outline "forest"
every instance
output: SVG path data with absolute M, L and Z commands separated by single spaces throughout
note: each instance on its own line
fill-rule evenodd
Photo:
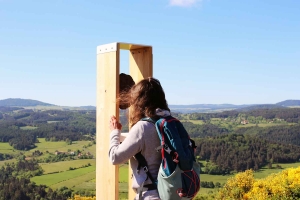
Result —
M 252 169 L 257 170 L 266 165 L 272 166 L 275 163 L 287 163 L 299 161 L 300 155 L 300 127 L 299 123 L 300 119 L 300 108 L 274 108 L 270 109 L 261 108 L 252 110 L 235 110 L 216 113 L 192 113 L 188 114 L 176 113 L 171 114 L 181 120 L 191 137 L 195 139 L 198 147 L 196 154 L 199 160 L 211 161 L 202 173 L 219 174 L 225 174 L 234 171 L 242 171 L 248 169 Z M 96 125 L 96 115 L 95 110 L 42 110 L 25 109 L 18 107 L 0 107 L 0 142 L 7 142 L 17 150 L 27 150 L 34 149 L 37 143 L 39 138 L 45 138 L 46 141 L 64 141 L 69 142 L 83 140 L 95 141 Z M 120 111 L 120 119 L 123 125 L 123 129 L 128 129 L 125 111 Z M 12 155 L 0 154 L 0 160 L 11 159 Z M 244 121 L 248 121 L 244 127 L 240 124 Z M 264 123 L 269 126 L 259 126 Z
M 54 200 L 52 199 L 59 200 L 65 200 L 71 196 L 71 190 L 65 187 L 61 188 L 57 190 L 53 190 L 44 185 L 37 185 L 31 182 L 29 178 L 37 175 L 41 175 L 42 171 L 41 167 L 40 167 L 36 161 L 22 161 L 20 160 L 16 163 L 6 164 L 0 168 L 0 199 L 9 199 L 28 200 L 35 199 Z
M 201 174 L 220 175 L 226 175 L 251 169 L 255 171 L 267 166 L 269 168 L 281 168 L 280 163 L 294 163 L 300 161 L 300 108 L 279 108 L 260 108 L 252 110 L 236 110 L 213 113 L 172 113 L 172 115 L 180 120 L 190 135 L 196 141 L 196 155 L 197 161 L 202 163 Z M 35 149 L 41 138 L 49 142 L 63 141 L 70 145 L 74 141 L 90 141 L 89 145 L 95 144 L 96 126 L 96 110 L 49 110 L 27 109 L 19 107 L 0 107 L 0 142 L 7 143 L 16 150 L 27 151 Z M 34 159 L 31 164 L 25 162 L 25 157 L 21 155 L 18 156 L 0 152 L 0 160 L 9 160 L 15 158 L 19 160 L 17 164 L 6 164 L 1 170 L 1 196 L 10 197 L 14 195 L 21 196 L 25 199 L 30 199 L 25 191 L 24 184 L 30 185 L 27 189 L 45 199 L 50 199 L 54 196 L 63 199 L 73 191 L 65 187 L 55 191 L 46 187 L 30 183 L 28 178 L 39 175 L 41 171 L 35 164 L 40 163 L 48 163 L 78 159 L 81 152 L 77 150 L 71 154 L 67 153 L 56 155 L 52 153 L 45 155 L 37 150 L 32 153 Z M 126 116 L 126 111 L 120 111 L 120 120 L 123 125 L 123 131 L 128 131 L 128 126 Z M 202 187 L 213 187 L 211 182 L 203 182 Z M 8 186 L 3 182 L 10 182 L 15 185 L 13 189 Z M 91 158 L 91 155 L 84 155 L 80 159 Z M 12 194 L 13 190 L 19 191 Z
M 2 118 L 0 121 L 0 142 L 8 142 L 14 148 L 18 150 L 28 150 L 33 149 L 38 141 L 38 138 L 44 138 L 49 141 L 67 141 L 90 140 L 94 140 L 96 130 L 95 123 L 96 122 L 95 115 L 95 111 L 62 111 L 58 110 L 38 111 L 22 109 L 9 109 L 6 107 L 0 107 L 0 110 Z

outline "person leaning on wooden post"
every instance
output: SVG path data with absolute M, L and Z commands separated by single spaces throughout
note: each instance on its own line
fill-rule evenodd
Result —
M 142 121 L 141 119 L 150 117 L 152 119 L 156 119 L 162 116 L 170 115 L 170 110 L 166 100 L 164 91 L 159 81 L 154 78 L 146 78 L 134 85 L 126 92 L 120 92 L 119 103 L 124 108 L 129 106 L 129 122 L 130 130 L 128 135 L 120 145 L 120 137 L 122 125 L 117 120 L 115 116 L 111 117 L 109 126 L 111 131 L 110 136 L 110 140 L 109 157 L 112 164 L 116 165 L 124 163 L 130 159 L 131 167 L 133 174 L 132 186 L 136 194 L 135 199 L 154 200 L 160 200 L 156 185 L 148 178 L 147 173 L 142 169 L 138 171 L 138 163 L 134 156 L 140 152 L 145 158 L 148 165 L 148 169 L 153 179 L 157 181 L 157 176 L 161 161 L 161 153 L 155 151 L 156 147 L 160 146 L 160 141 L 154 124 L 148 121 Z

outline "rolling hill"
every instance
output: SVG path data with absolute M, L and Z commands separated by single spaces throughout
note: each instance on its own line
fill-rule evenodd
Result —
M 300 106 L 300 100 L 287 100 L 280 102 L 276 103 L 276 105 L 278 105 L 286 107 L 291 107 Z
M 241 105 L 229 104 L 203 104 L 181 105 L 169 105 L 172 112 L 189 113 L 203 113 L 220 112 L 228 110 L 237 110 L 235 109 L 244 110 L 251 110 L 263 108 L 269 108 L 269 109 L 273 108 L 286 107 L 296 107 L 300 106 L 300 100 L 287 100 L 272 104 L 245 104 Z M 94 106 L 82 106 L 78 107 L 58 106 L 52 104 L 30 99 L 12 98 L 7 98 L 9 99 L 0 100 L 0 106 L 5 107 L 17 107 L 40 106 L 45 106 L 54 107 L 50 109 L 65 109 L 94 110 L 97 108 Z
M 28 99 L 14 98 L 7 98 L 9 99 L 0 100 L 0 106 L 16 106 L 21 107 L 25 106 L 23 107 L 30 106 L 54 106 L 54 104 L 45 103 L 40 101 Z

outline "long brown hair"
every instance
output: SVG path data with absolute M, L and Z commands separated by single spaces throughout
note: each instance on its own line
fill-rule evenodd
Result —
M 135 124 L 141 119 L 145 117 L 149 117 L 153 118 L 157 117 L 156 114 L 156 109 L 159 108 L 170 111 L 166 100 L 164 91 L 160 83 L 157 79 L 148 77 L 150 78 L 143 79 L 132 87 L 129 92 L 121 94 L 119 99 L 120 103 L 126 104 L 130 105 L 129 110 L 129 124 L 130 128 Z

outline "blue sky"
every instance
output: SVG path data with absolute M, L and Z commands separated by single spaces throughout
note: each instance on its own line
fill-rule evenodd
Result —
M 96 1 L 90 0 L 53 0 L 49 1 L 31 0 L 0 0 L 0 99 L 13 98 L 33 99 L 62 106 L 73 106 L 96 105 L 96 49 L 98 45 L 114 42 L 123 42 L 153 45 L 154 76 L 160 80 L 165 90 L 168 104 L 220 104 L 225 103 L 242 104 L 274 103 L 288 99 L 300 99 L 300 1 L 294 0 L 251 0 L 246 1 L 236 0 L 227 1 L 223 0 L 125 0 Z M 121 52 L 121 72 L 128 72 L 128 52 Z

